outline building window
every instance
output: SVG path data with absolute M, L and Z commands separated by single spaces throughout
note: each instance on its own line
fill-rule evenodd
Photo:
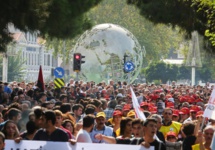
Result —
M 38 53 L 38 65 L 40 65 L 40 55 Z
M 31 65 L 30 62 L 30 54 L 29 52 L 28 59 L 28 64 Z
M 47 65 L 50 66 L 50 55 L 48 55 L 48 58 Z

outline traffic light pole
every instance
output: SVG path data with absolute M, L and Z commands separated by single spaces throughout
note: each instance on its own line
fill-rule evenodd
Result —
M 79 81 L 79 72 L 76 72 L 76 81 Z

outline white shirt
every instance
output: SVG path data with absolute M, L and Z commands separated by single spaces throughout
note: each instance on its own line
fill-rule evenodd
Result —
M 89 134 L 86 130 L 80 129 L 78 132 L 77 136 L 76 137 L 77 142 L 88 143 L 92 143 L 92 141 Z

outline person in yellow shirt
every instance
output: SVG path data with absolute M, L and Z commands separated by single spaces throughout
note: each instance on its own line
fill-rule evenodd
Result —
M 113 113 L 113 118 L 111 118 L 108 120 L 108 124 L 107 125 L 112 127 L 114 132 L 114 136 L 117 137 L 120 135 L 120 123 L 122 119 L 122 112 L 118 110 L 115 110 Z
M 165 108 L 162 114 L 163 114 L 163 120 L 162 124 L 163 123 L 159 131 L 163 133 L 164 137 L 166 137 L 167 133 L 170 131 L 174 132 L 174 134 L 175 132 L 177 137 L 179 133 L 182 125 L 181 123 L 174 121 L 172 121 L 172 118 L 173 112 L 171 108 Z
M 203 131 L 203 137 L 201 136 L 198 137 L 201 139 L 199 144 L 196 144 L 192 146 L 192 150 L 211 150 L 210 146 L 212 141 L 213 136 L 215 129 L 213 126 L 210 125 L 206 127 Z

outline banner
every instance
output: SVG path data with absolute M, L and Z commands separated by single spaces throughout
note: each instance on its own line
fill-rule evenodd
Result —
M 68 142 L 56 142 L 38 141 L 23 140 L 19 143 L 16 143 L 12 140 L 6 140 L 5 143 L 5 150 L 111 150 L 109 149 L 116 150 L 114 149 L 121 150 L 126 150 L 124 149 L 132 150 L 154 150 L 154 146 L 153 148 L 152 146 L 148 149 L 140 145 L 130 145 L 112 144 L 106 144 L 88 143 L 77 143 L 74 145 L 72 145 Z
M 210 119 L 214 119 L 215 121 L 215 89 L 213 89 L 212 93 L 208 102 L 208 104 L 206 108 L 205 109 L 203 116 L 209 118 Z
M 136 96 L 132 88 L 130 87 L 131 92 L 132 96 L 132 100 L 134 111 L 135 109 L 136 117 L 142 119 L 144 122 L 146 119 L 146 118 L 142 111 L 141 112 L 140 107 Z

